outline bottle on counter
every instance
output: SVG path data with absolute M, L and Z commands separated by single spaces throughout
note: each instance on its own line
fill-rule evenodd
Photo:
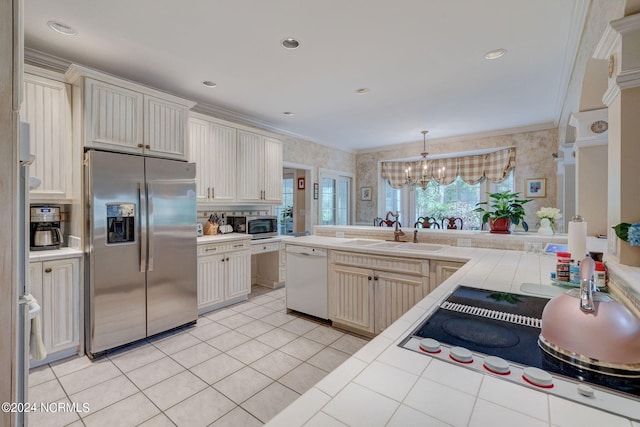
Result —
M 597 287 L 604 287 L 606 284 L 606 268 L 603 262 L 597 261 L 595 263 L 595 282 Z
M 556 280 L 561 281 L 570 282 L 570 275 L 571 253 L 569 252 L 557 252 L 556 276 Z

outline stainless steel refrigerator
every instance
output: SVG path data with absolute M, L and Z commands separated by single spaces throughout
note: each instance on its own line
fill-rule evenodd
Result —
M 85 184 L 88 206 L 85 295 L 85 340 L 86 352 L 91 358 L 110 349 L 195 321 L 197 317 L 197 292 L 195 164 L 171 160 L 97 151 L 86 152 L 85 171 Z

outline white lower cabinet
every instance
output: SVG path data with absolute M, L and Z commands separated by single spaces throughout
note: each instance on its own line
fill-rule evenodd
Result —
M 32 366 L 41 365 L 77 353 L 80 346 L 80 304 L 79 259 L 70 259 L 36 262 L 30 263 L 31 293 L 41 305 L 41 315 L 43 340 L 47 353 L 47 358 L 42 361 L 32 361 Z
M 251 257 L 250 240 L 240 242 L 201 245 L 198 247 L 197 274 L 198 302 L 198 310 L 200 314 L 246 299 L 251 290 Z
M 376 256 L 338 251 L 332 251 L 329 270 L 329 316 L 334 324 L 367 335 L 377 335 L 401 316 L 429 293 L 429 260 L 423 260 Z
M 449 261 L 439 260 L 432 261 L 431 278 L 431 292 L 438 286 L 446 280 L 452 275 L 460 268 L 464 265 L 464 262 Z

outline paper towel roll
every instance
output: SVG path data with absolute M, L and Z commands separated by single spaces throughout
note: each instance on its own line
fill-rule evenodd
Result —
M 568 225 L 568 249 L 572 257 L 576 261 L 580 261 L 585 258 L 586 252 L 587 221 L 575 221 L 571 220 Z

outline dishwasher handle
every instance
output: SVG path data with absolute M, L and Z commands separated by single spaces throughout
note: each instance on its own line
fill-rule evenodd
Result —
M 292 245 L 286 245 L 286 252 L 289 254 L 294 254 L 308 256 L 327 257 L 327 250 L 323 248 L 312 247 Z

